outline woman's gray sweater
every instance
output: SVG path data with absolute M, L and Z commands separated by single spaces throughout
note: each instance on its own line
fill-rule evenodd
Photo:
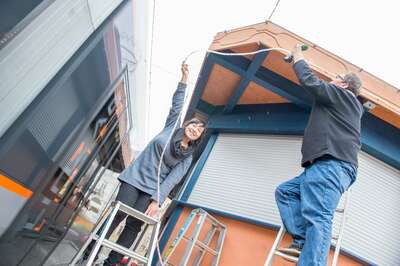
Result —
M 171 134 L 176 121 L 180 118 L 180 113 L 184 103 L 186 84 L 179 83 L 173 97 L 172 105 L 163 130 L 154 138 L 152 139 L 132 164 L 127 167 L 119 176 L 119 180 L 127 183 L 146 193 L 150 194 L 152 199 L 157 201 L 157 174 L 160 157 L 165 145 Z M 183 177 L 186 173 L 191 165 L 192 159 L 191 155 L 184 159 L 176 158 L 171 152 L 170 146 L 171 142 L 166 149 L 161 166 L 160 177 L 160 196 L 159 203 L 162 204 L 173 188 Z M 177 128 L 180 128 L 178 123 Z

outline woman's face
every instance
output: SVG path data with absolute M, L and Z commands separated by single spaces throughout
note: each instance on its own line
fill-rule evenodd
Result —
M 190 139 L 190 141 L 195 141 L 200 138 L 204 131 L 204 126 L 200 124 L 191 123 L 185 127 L 185 129 L 184 133 L 186 137 Z

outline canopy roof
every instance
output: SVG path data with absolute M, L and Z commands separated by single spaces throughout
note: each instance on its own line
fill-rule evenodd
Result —
M 247 104 L 262 104 L 291 102 L 306 106 L 311 103 L 310 97 L 299 84 L 291 65 L 283 61 L 284 53 L 276 51 L 248 56 L 224 56 L 212 54 L 207 54 L 196 88 L 189 111 L 192 113 L 198 111 L 207 113 L 207 108 L 224 105 L 224 111 L 228 113 L 232 111 L 236 105 Z M 261 23 L 232 30 L 218 33 L 210 46 L 210 50 L 230 52 L 246 52 L 255 51 L 264 48 L 278 47 L 290 50 L 296 43 L 303 43 L 308 45 L 309 49 L 304 52 L 306 59 L 319 77 L 328 81 L 334 78 L 338 74 L 353 72 L 359 75 L 363 83 L 361 96 L 377 106 L 369 111 L 377 117 L 400 129 L 400 91 L 393 86 L 345 60 L 271 22 Z

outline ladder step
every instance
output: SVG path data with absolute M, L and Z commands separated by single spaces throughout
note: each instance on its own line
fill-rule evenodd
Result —
M 148 224 L 152 225 L 157 224 L 158 221 L 156 219 L 146 215 L 145 214 L 130 207 L 120 202 L 119 201 L 120 206 L 119 209 L 130 216 L 134 217 Z
M 347 210 L 349 202 L 349 198 L 351 189 L 349 189 L 345 194 L 344 200 L 344 204 L 335 209 L 335 213 L 341 214 L 340 221 L 339 234 L 333 233 L 330 240 L 331 244 L 335 245 L 335 250 L 334 255 L 332 261 L 332 266 L 336 266 L 338 259 L 340 251 L 342 239 L 344 231 L 344 226 L 347 218 L 346 216 L 347 212 L 345 209 Z M 289 261 L 294 262 L 298 262 L 298 257 L 290 255 L 278 250 L 281 242 L 286 231 L 283 225 L 282 225 L 269 252 L 266 260 L 264 266 L 271 266 L 273 262 L 274 256 L 279 256 Z
M 294 262 L 298 262 L 298 257 L 292 256 L 284 253 L 277 250 L 276 252 L 275 250 L 275 255 L 279 256 L 289 261 Z
M 210 248 L 202 242 L 198 240 L 196 240 L 195 245 L 199 248 L 209 252 L 213 255 L 214 255 L 214 256 L 218 254 L 217 251 L 214 250 Z M 183 240 L 184 239 L 188 241 L 193 241 L 192 239 L 185 236 L 183 236 Z
M 212 216 L 207 214 L 206 217 L 206 219 L 210 221 L 214 226 L 219 227 L 223 229 L 227 228 L 225 226 L 225 225 L 220 222 Z
M 92 230 L 85 243 L 73 259 L 71 265 L 75 265 L 82 256 L 85 250 L 89 245 L 89 244 L 93 239 L 96 243 L 94 247 L 97 253 L 99 248 L 100 247 L 105 247 L 130 258 L 136 260 L 142 264 L 149 265 L 152 261 L 154 252 L 156 248 L 155 244 L 157 240 L 160 225 L 157 220 L 118 201 L 114 201 L 111 205 L 107 207 L 100 217 L 100 219 Z M 120 211 L 143 222 L 147 225 L 152 225 L 152 230 L 153 230 L 150 244 L 148 244 L 147 257 L 139 254 L 107 239 L 100 239 L 105 232 L 100 231 L 100 228 L 105 225 L 109 226 L 118 211 Z M 93 249 L 86 263 L 84 264 L 88 265 L 93 262 L 94 258 Z
M 138 254 L 137 253 L 130 250 L 113 242 L 106 239 L 104 239 L 102 243 L 102 245 L 124 255 L 129 256 L 129 257 L 137 260 L 143 263 L 147 263 L 148 262 L 148 258 L 145 257 Z

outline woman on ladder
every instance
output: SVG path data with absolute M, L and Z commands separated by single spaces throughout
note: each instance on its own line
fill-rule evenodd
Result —
M 179 128 L 181 111 L 183 107 L 189 71 L 187 65 L 183 64 L 181 69 L 182 73 L 182 77 L 173 96 L 172 105 L 163 130 L 154 138 L 153 138 L 134 162 L 124 170 L 119 177 L 121 184 L 116 199 L 127 205 L 148 215 L 154 217 L 158 214 L 159 208 L 163 203 L 175 185 L 180 182 L 183 177 L 187 172 L 191 164 L 194 151 L 198 148 L 205 131 L 206 127 L 205 123 L 198 119 L 194 118 L 184 122 L 182 127 Z M 133 243 L 141 229 L 142 222 L 128 215 L 125 227 L 119 237 L 117 243 L 125 247 L 129 248 Z M 122 255 L 112 251 L 103 265 L 121 265 Z M 114 219 L 106 236 L 107 239 L 125 217 L 125 213 L 119 212 Z M 164 152 L 159 174 L 160 186 L 159 196 L 157 191 L 158 169 L 161 155 Z M 85 256 L 87 259 L 92 248 L 93 241 L 86 251 Z

